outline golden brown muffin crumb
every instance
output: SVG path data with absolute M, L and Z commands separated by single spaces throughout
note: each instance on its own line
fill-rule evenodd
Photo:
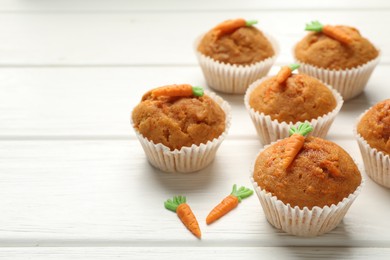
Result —
M 323 84 L 319 80 L 304 74 L 294 74 L 281 84 L 277 83 L 276 77 L 272 77 L 262 82 L 258 87 L 254 89 L 250 96 L 249 101 L 250 106 L 256 111 L 270 116 L 273 120 L 277 120 L 280 122 L 291 122 L 295 123 L 299 121 L 311 120 L 324 115 L 330 112 L 336 107 L 337 103 L 331 91 Z
M 229 64 L 246 65 L 252 64 L 266 59 L 273 56 L 275 53 L 271 44 L 261 31 L 251 25 L 250 27 L 242 27 L 229 34 L 218 37 L 214 30 L 209 31 L 202 39 L 198 47 L 198 51 L 205 55 L 214 59 L 214 60 Z
M 321 68 L 338 70 L 339 69 L 348 69 L 356 67 L 376 58 L 379 54 L 377 49 L 365 38 L 361 36 L 360 32 L 356 28 L 345 26 L 334 26 L 341 29 L 347 34 L 350 35 L 353 40 L 351 44 L 344 44 L 322 33 L 310 32 L 295 46 L 295 57 L 300 61 Z
M 362 118 L 358 124 L 357 130 L 360 135 L 364 138 L 371 147 L 390 155 L 390 99 L 387 99 L 378 103 L 371 108 L 367 112 Z
M 255 164 L 254 173 L 253 177 L 261 189 L 271 193 L 284 203 L 289 204 L 293 207 L 297 206 L 302 209 L 307 206 L 310 209 L 315 206 L 321 207 L 335 205 L 355 191 L 361 182 L 361 175 L 356 165 L 353 160 L 346 151 L 334 143 L 320 138 L 312 137 L 307 137 L 303 147 L 295 158 L 291 165 L 285 171 L 282 165 L 283 161 L 281 154 L 283 155 L 288 139 L 284 139 L 265 149 L 258 157 Z
M 223 110 L 216 102 L 206 95 L 199 97 L 153 97 L 150 91 L 143 96 L 141 103 L 134 108 L 132 115 L 134 126 L 143 136 L 157 144 L 161 143 L 172 150 L 176 149 L 180 149 L 185 146 L 199 145 L 220 136 L 225 131 L 225 120 L 226 116 Z

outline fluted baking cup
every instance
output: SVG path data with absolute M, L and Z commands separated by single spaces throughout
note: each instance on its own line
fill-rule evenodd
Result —
M 388 155 L 383 152 L 379 151 L 375 148 L 372 148 L 367 142 L 357 131 L 357 125 L 360 121 L 363 116 L 368 110 L 366 110 L 358 119 L 356 125 L 354 129 L 354 134 L 360 149 L 363 160 L 366 173 L 372 180 L 381 185 L 385 187 L 390 188 L 390 155 Z
M 154 166 L 165 172 L 192 172 L 200 170 L 209 165 L 213 160 L 220 145 L 227 135 L 231 122 L 231 106 L 225 101 L 214 93 L 207 91 L 204 92 L 217 103 L 222 108 L 226 115 L 225 130 L 219 137 L 207 142 L 208 143 L 197 145 L 193 145 L 190 147 L 183 147 L 179 150 L 177 149 L 171 152 L 170 148 L 160 143 L 156 144 L 145 137 L 135 129 L 132 120 L 131 123 L 135 131 L 136 135 L 142 146 L 149 162 Z
M 254 167 L 255 163 L 253 163 L 251 170 L 251 174 L 250 178 L 252 182 L 255 191 L 263 208 L 266 218 L 271 225 L 288 233 L 293 235 L 307 237 L 319 236 L 332 230 L 339 224 L 358 195 L 364 185 L 364 180 L 362 176 L 362 181 L 355 191 L 341 201 L 336 205 L 326 206 L 321 208 L 316 206 L 311 209 L 305 207 L 302 209 L 297 206 L 293 207 L 289 204 L 285 204 L 275 196 L 261 188 L 253 178 Z M 263 151 L 271 145 L 269 145 L 263 148 L 258 155 Z
M 298 60 L 295 61 L 300 64 L 298 71 L 302 73 L 306 74 L 319 79 L 324 82 L 330 85 L 339 92 L 345 101 L 349 100 L 363 92 L 364 89 L 372 73 L 378 63 L 379 63 L 380 57 L 378 53 L 378 57 L 366 63 L 355 68 L 350 69 L 338 70 L 332 70 L 321 68 L 311 65 L 305 63 Z
M 244 100 L 245 105 L 255 127 L 261 143 L 265 145 L 275 141 L 289 136 L 289 129 L 293 126 L 297 126 L 304 122 L 291 123 L 293 122 L 279 122 L 277 119 L 273 120 L 270 116 L 263 113 L 259 113 L 252 108 L 249 103 L 250 96 L 254 89 L 260 85 L 264 81 L 270 77 L 265 77 L 254 82 L 250 85 L 245 95 Z M 326 114 L 317 118 L 307 121 L 313 126 L 313 130 L 308 136 L 312 135 L 318 137 L 325 138 L 336 116 L 339 112 L 343 104 L 343 99 L 340 94 L 329 85 L 325 84 L 325 85 L 332 93 L 336 100 L 336 106 L 333 110 Z
M 202 70 L 208 86 L 220 92 L 234 94 L 243 94 L 251 83 L 256 80 L 267 75 L 275 61 L 279 53 L 279 46 L 276 40 L 266 33 L 265 36 L 269 41 L 273 47 L 275 53 L 274 56 L 268 58 L 262 61 L 249 65 L 235 65 L 223 63 L 206 56 L 197 50 L 199 44 L 203 36 L 200 37 L 196 40 L 194 45 L 197 58 Z

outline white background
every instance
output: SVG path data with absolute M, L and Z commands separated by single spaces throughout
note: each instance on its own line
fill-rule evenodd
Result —
M 130 112 L 147 90 L 162 85 L 174 83 L 206 84 L 194 54 L 193 45 L 195 38 L 223 20 L 238 17 L 259 20 L 258 27 L 274 36 L 281 46 L 281 53 L 271 73 L 276 73 L 278 67 L 292 62 L 291 47 L 305 35 L 304 24 L 313 20 L 333 24 L 345 24 L 355 26 L 381 50 L 381 62 L 374 72 L 363 94 L 345 103 L 327 137 L 343 147 L 362 165 L 362 161 L 352 130 L 357 116 L 377 102 L 390 97 L 389 77 L 390 71 L 389 45 L 390 2 L 385 0 L 349 1 L 254 1 L 186 1 L 180 0 L 158 1 L 95 1 L 1 0 L 0 8 L 0 259 L 62 259 L 110 259 L 121 256 L 135 259 L 202 258 L 225 259 L 231 258 L 264 259 L 303 258 L 390 259 L 390 191 L 379 186 L 366 177 L 366 185 L 341 224 L 331 233 L 312 239 L 294 237 L 277 230 L 267 223 L 259 202 L 255 195 L 243 201 L 236 209 L 214 224 L 206 227 L 205 218 L 210 210 L 229 193 L 233 184 L 249 186 L 249 167 L 261 147 L 252 124 L 243 104 L 243 96 L 220 95 L 234 108 L 232 126 L 213 163 L 203 171 L 190 174 L 169 174 L 160 172 L 149 165 L 129 123 Z M 189 233 L 174 214 L 163 207 L 163 201 L 176 194 L 186 195 L 200 223 L 203 235 L 200 241 Z

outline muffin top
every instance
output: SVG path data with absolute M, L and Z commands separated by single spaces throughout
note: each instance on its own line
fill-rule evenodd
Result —
M 318 80 L 305 74 L 292 74 L 283 82 L 278 81 L 278 74 L 263 81 L 259 86 L 254 89 L 249 98 L 249 104 L 255 111 L 268 115 L 274 120 L 281 122 L 296 122 L 315 119 L 330 112 L 336 107 L 337 103 L 331 91 L 322 83 Z
M 172 85 L 158 88 L 150 91 L 145 94 L 140 102 L 134 109 L 132 113 L 132 118 L 135 129 L 149 140 L 155 143 L 161 143 L 173 150 L 200 144 L 219 137 L 225 131 L 225 121 L 226 117 L 225 113 L 219 105 L 207 95 L 197 96 L 191 94 L 181 95 L 178 90 L 182 87 L 187 89 L 191 89 L 191 85 Z M 156 95 L 156 90 L 161 92 Z
M 338 69 L 350 69 L 366 63 L 376 58 L 379 54 L 377 49 L 366 38 L 362 37 L 360 33 L 357 29 L 352 27 L 338 25 L 340 26 L 322 26 L 330 29 L 330 33 L 326 30 L 321 29 L 314 32 L 311 32 L 302 39 L 295 47 L 294 53 L 297 60 L 320 68 L 340 70 Z M 338 34 L 342 35 L 347 41 L 343 42 L 343 38 L 337 39 Z M 332 34 L 336 31 L 336 37 Z
M 386 154 L 390 155 L 390 99 L 387 99 L 378 103 L 369 109 L 364 115 L 358 124 L 357 129 L 358 133 L 363 137 L 372 148 L 376 148 L 377 150 L 385 153 Z
M 321 207 L 335 205 L 355 191 L 361 182 L 361 175 L 355 163 L 348 153 L 339 146 L 332 142 L 320 138 L 312 137 L 304 138 L 301 147 L 287 166 L 285 162 L 287 154 L 291 146 L 291 137 L 283 139 L 272 145 L 259 154 L 255 163 L 253 177 L 261 189 L 271 193 L 284 203 L 289 204 L 293 207 L 297 206 L 302 209 L 305 207 L 311 209 L 315 206 Z
M 237 19 L 235 20 L 228 20 L 218 25 L 205 34 L 197 48 L 199 52 L 217 61 L 229 64 L 244 65 L 249 65 L 266 59 L 276 54 L 271 44 L 261 31 L 250 25 L 248 27 L 248 22 L 242 19 Z

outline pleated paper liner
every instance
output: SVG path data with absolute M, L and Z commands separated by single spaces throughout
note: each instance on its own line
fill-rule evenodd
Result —
M 366 173 L 372 180 L 381 185 L 387 188 L 390 188 L 390 156 L 382 152 L 377 150 L 376 148 L 372 148 L 367 142 L 357 131 L 357 125 L 360 121 L 363 116 L 368 110 L 366 110 L 358 119 L 354 129 L 354 134 L 360 149 L 363 160 Z
M 274 49 L 275 55 L 264 60 L 251 65 L 232 65 L 217 61 L 200 53 L 197 49 L 203 35 L 196 40 L 194 45 L 199 64 L 202 70 L 208 86 L 220 92 L 232 94 L 244 94 L 249 85 L 256 80 L 267 75 L 275 61 L 279 53 L 279 46 L 276 40 L 268 34 L 264 34 L 265 36 L 270 42 Z
M 366 85 L 372 73 L 376 66 L 379 62 L 380 58 L 380 54 L 379 52 L 378 57 L 366 63 L 355 68 L 342 70 L 331 70 L 327 69 L 319 68 L 315 66 L 307 64 L 298 60 L 296 62 L 300 64 L 298 71 L 316 78 L 330 85 L 339 92 L 345 101 L 349 100 L 363 92 Z
M 166 172 L 192 172 L 200 170 L 209 165 L 213 160 L 220 145 L 225 138 L 231 125 L 231 107 L 227 102 L 213 92 L 205 91 L 205 94 L 214 100 L 223 110 L 225 112 L 226 118 L 225 130 L 219 137 L 207 142 L 206 144 L 194 145 L 190 147 L 183 147 L 179 150 L 177 149 L 171 152 L 170 148 L 160 143 L 156 144 L 146 138 L 134 128 L 132 120 L 131 123 L 135 131 L 136 135 L 142 146 L 149 162 L 155 167 Z
M 362 181 L 355 191 L 338 203 L 337 205 L 333 204 L 331 206 L 319 207 L 316 206 L 311 209 L 305 207 L 302 209 L 297 206 L 293 207 L 289 204 L 285 204 L 275 196 L 258 186 L 257 182 L 254 181 L 253 174 L 255 162 L 259 154 L 271 145 L 267 145 L 259 152 L 253 164 L 252 165 L 250 178 L 265 214 L 267 221 L 276 228 L 293 235 L 305 237 L 315 237 L 331 231 L 341 222 L 353 202 L 361 191 L 361 190 L 364 185 L 364 180 L 362 176 Z
M 291 123 L 293 122 L 280 122 L 276 120 L 272 120 L 270 116 L 263 113 L 259 113 L 252 108 L 249 103 L 250 96 L 254 89 L 260 85 L 264 81 L 270 77 L 265 77 L 254 82 L 250 85 L 245 95 L 244 100 L 245 105 L 255 127 L 261 143 L 265 145 L 275 141 L 289 136 L 289 130 L 292 126 L 296 126 L 304 122 Z M 343 104 L 343 99 L 340 94 L 329 85 L 325 84 L 332 93 L 336 100 L 336 106 L 333 110 L 326 114 L 320 117 L 307 121 L 313 126 L 313 131 L 307 136 L 311 136 L 310 135 L 322 138 L 325 138 L 336 116 L 339 112 Z

